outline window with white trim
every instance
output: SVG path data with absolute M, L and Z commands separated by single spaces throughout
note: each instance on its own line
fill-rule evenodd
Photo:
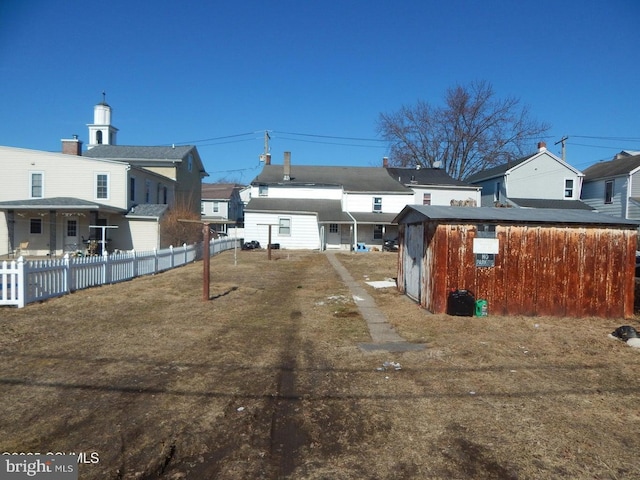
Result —
M 610 180 L 605 182 L 605 194 L 604 203 L 607 204 L 611 204 L 613 203 L 614 191 L 614 180 Z
M 151 201 L 151 181 L 147 179 L 146 181 L 145 179 L 145 203 L 150 203 Z
M 329 225 L 329 233 L 338 233 L 339 229 L 339 228 L 337 223 L 332 223 L 330 224 Z
M 501 198 L 500 194 L 501 186 L 501 182 L 497 182 L 495 183 L 494 198 L 494 202 L 500 202 Z
M 423 205 L 431 205 L 431 193 L 423 193 Z
M 109 199 L 109 174 L 105 173 L 98 173 L 95 175 L 96 183 L 96 199 Z
M 383 237 L 383 225 L 379 224 L 375 224 L 374 226 L 373 237 L 374 240 L 381 240 Z
M 372 211 L 376 213 L 378 213 L 382 212 L 382 197 L 374 197 L 373 200 L 373 206 Z
M 44 172 L 30 172 L 30 198 L 43 198 L 44 194 Z
M 574 196 L 574 180 L 572 179 L 565 179 L 564 198 L 573 198 Z
M 278 231 L 279 235 L 284 236 L 290 236 L 291 234 L 291 218 L 287 217 L 280 217 L 279 220 L 279 229 Z
M 268 196 L 268 186 L 266 185 L 259 185 L 258 190 L 259 188 L 259 196 L 263 197 L 264 196 Z

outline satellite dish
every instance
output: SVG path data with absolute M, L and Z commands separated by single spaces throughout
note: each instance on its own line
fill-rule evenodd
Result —
M 434 162 L 433 163 L 433 168 L 437 169 L 441 168 L 442 164 L 442 161 L 436 161 Z
M 259 157 L 259 161 L 261 162 L 265 162 L 266 160 L 266 155 L 262 154 Z

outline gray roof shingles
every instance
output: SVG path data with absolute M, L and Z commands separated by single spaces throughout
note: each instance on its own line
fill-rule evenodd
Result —
M 614 177 L 628 174 L 640 166 L 640 155 L 636 155 L 634 156 L 625 157 L 603 162 L 597 163 L 584 170 L 585 177 L 584 182 Z
M 461 186 L 472 187 L 469 183 L 455 179 L 448 174 L 444 169 L 426 168 L 399 168 L 391 167 L 386 169 L 391 177 L 406 185 L 422 185 Z
M 331 186 L 342 187 L 348 192 L 374 192 L 381 193 L 413 194 L 412 190 L 399 183 L 389 175 L 384 167 L 351 167 L 292 165 L 291 169 L 290 180 L 284 181 L 284 165 L 265 165 L 261 173 L 253 180 L 252 184 L 283 185 L 293 185 L 297 186 L 306 185 Z
M 104 158 L 120 160 L 155 160 L 178 161 L 185 157 L 194 147 L 189 145 L 185 146 L 130 146 L 108 145 L 97 145 L 83 153 L 83 156 L 95 158 Z
M 586 210 L 507 208 L 483 207 L 472 208 L 468 207 L 433 206 L 409 205 L 395 218 L 395 222 L 401 222 L 403 217 L 416 212 L 427 219 L 448 221 L 479 222 L 528 223 L 539 224 L 568 224 L 622 226 L 637 228 L 640 222 Z

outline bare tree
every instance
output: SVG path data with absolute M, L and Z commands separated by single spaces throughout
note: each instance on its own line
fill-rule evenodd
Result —
M 175 248 L 185 243 L 190 244 L 196 243 L 202 240 L 202 225 L 197 223 L 201 217 L 188 205 L 178 204 L 168 210 L 162 218 L 160 223 L 161 235 L 161 248 L 165 248 L 172 244 Z M 191 220 L 191 222 L 184 222 L 179 220 Z
M 419 166 L 432 168 L 437 161 L 454 178 L 463 179 L 479 171 L 523 156 L 526 148 L 540 139 L 541 135 L 550 129 L 550 125 L 531 119 L 528 108 L 520 105 L 520 101 L 513 97 L 502 99 L 497 98 L 490 83 L 482 81 L 472 83 L 468 86 L 455 86 L 447 91 L 443 107 L 437 107 L 419 99 L 414 106 L 404 106 L 395 113 L 381 113 L 378 122 L 378 132 L 391 143 L 391 165 L 407 167 Z

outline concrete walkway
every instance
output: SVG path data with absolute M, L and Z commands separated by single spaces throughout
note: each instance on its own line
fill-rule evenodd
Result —
M 399 352 L 417 350 L 422 350 L 427 347 L 423 344 L 416 344 L 408 342 L 398 334 L 395 330 L 388 322 L 384 314 L 377 308 L 374 300 L 359 283 L 356 282 L 346 269 L 335 256 L 334 252 L 326 251 L 326 255 L 329 261 L 341 277 L 343 281 L 349 288 L 353 298 L 367 324 L 372 341 L 372 343 L 363 343 L 358 345 L 364 351 L 382 350 L 392 352 Z

